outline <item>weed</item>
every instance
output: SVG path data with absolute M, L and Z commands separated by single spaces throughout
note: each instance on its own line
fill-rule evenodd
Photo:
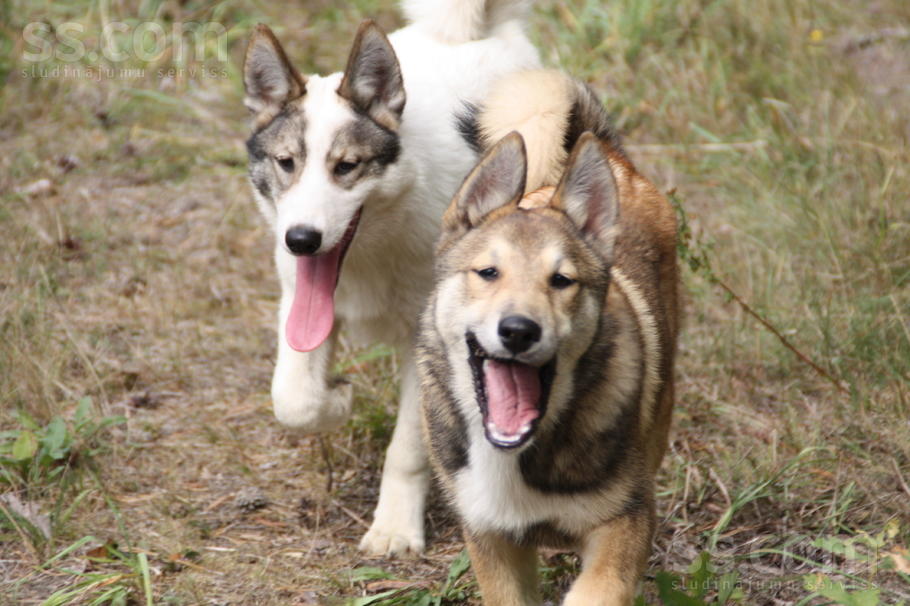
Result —
M 143 552 L 134 553 L 118 549 L 115 544 L 106 543 L 89 551 L 87 558 L 93 565 L 115 570 L 81 572 L 72 570 L 60 569 L 74 576 L 75 582 L 65 588 L 55 592 L 42 602 L 40 606 L 62 606 L 75 603 L 97 606 L 124 606 L 136 602 L 131 598 L 137 594 L 144 597 L 145 606 L 153 606 L 153 596 L 148 556 Z M 97 540 L 93 536 L 87 536 L 67 547 L 45 563 L 41 568 L 46 568 L 51 564 L 78 549 Z
M 732 603 L 744 603 L 744 594 L 739 585 L 738 575 L 735 571 L 719 574 L 711 564 L 711 555 L 707 552 L 702 552 L 690 566 L 688 576 L 684 578 L 664 571 L 656 572 L 655 582 L 660 602 L 665 606 L 705 606 L 709 604 L 721 605 Z M 645 602 L 644 597 L 639 597 L 637 604 L 644 606 Z
M 844 583 L 833 580 L 821 574 L 807 575 L 804 579 L 805 589 L 811 593 L 800 601 L 799 605 L 808 604 L 813 598 L 820 597 L 829 599 L 832 603 L 847 606 L 877 606 L 882 603 L 880 599 L 880 590 L 874 587 L 870 588 L 850 590 Z
M 26 411 L 20 411 L 18 417 L 20 428 L 0 433 L 0 481 L 13 491 L 5 495 L 5 504 L 0 500 L 0 524 L 12 528 L 37 556 L 48 547 L 92 489 L 82 487 L 82 470 L 92 466 L 94 458 L 107 449 L 105 429 L 125 421 L 122 417 L 113 416 L 99 419 L 94 416 L 91 398 L 82 398 L 77 404 L 72 418 L 67 420 L 57 415 L 42 427 Z M 36 503 L 47 495 L 54 497 L 50 515 L 38 514 Z M 21 500 L 17 493 L 24 495 Z
M 461 580 L 470 565 L 468 554 L 464 550 L 451 562 L 445 581 L 433 587 L 425 587 L 418 583 L 410 583 L 396 580 L 394 576 L 379 568 L 371 567 L 364 567 L 352 570 L 349 578 L 353 582 L 377 581 L 391 581 L 402 586 L 369 596 L 353 598 L 345 602 L 346 606 L 441 606 L 464 603 L 467 598 L 474 595 L 473 582 Z M 380 582 L 380 586 L 389 584 Z
M 109 427 L 126 421 L 123 416 L 111 416 L 100 419 L 95 419 L 91 397 L 78 400 L 72 419 L 68 421 L 61 416 L 56 416 L 42 427 L 24 409 L 18 412 L 19 429 L 0 432 L 0 465 L 4 469 L 0 480 L 16 488 L 32 489 L 37 486 L 43 486 L 54 482 L 63 483 L 63 476 L 80 463 L 80 459 L 90 459 L 105 450 L 103 431 Z

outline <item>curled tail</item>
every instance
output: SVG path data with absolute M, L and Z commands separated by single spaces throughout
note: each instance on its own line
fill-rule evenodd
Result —
M 621 153 L 619 138 L 613 130 L 608 114 L 599 99 L 587 85 L 555 70 L 528 70 L 514 73 L 499 80 L 479 108 L 469 108 L 469 112 L 459 118 L 459 128 L 467 140 L 479 150 L 487 148 L 512 131 L 518 131 L 525 141 L 528 157 L 528 167 L 526 191 L 530 192 L 543 186 L 556 184 L 564 171 L 566 159 L 582 133 L 589 131 Z
M 441 41 L 453 44 L 463 43 L 488 37 L 498 27 L 510 21 L 520 20 L 525 13 L 529 4 L 527 0 L 402 0 L 403 9 L 408 20 Z

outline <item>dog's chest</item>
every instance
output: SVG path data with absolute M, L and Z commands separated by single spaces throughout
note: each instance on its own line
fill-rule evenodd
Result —
M 475 532 L 491 531 L 519 534 L 540 523 L 547 523 L 564 533 L 577 536 L 586 533 L 596 521 L 610 516 L 621 508 L 627 496 L 623 486 L 589 493 L 560 494 L 543 492 L 527 484 L 522 474 L 517 453 L 497 450 L 482 438 L 473 440 L 469 447 L 469 464 L 455 474 L 453 485 L 456 507 L 468 527 Z

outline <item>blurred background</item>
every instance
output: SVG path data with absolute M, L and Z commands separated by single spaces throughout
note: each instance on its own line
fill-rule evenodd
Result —
M 342 69 L 356 26 L 368 16 L 390 31 L 403 24 L 392 0 L 267 2 L 170 0 L 0 1 L 0 604 L 478 604 L 455 523 L 438 496 L 431 507 L 427 556 L 411 561 L 363 560 L 355 549 L 375 503 L 380 465 L 395 414 L 394 358 L 385 346 L 343 351 L 336 368 L 356 385 L 355 416 L 344 429 L 322 439 L 296 436 L 276 425 L 268 401 L 278 289 L 272 268 L 272 238 L 258 215 L 245 178 L 247 119 L 239 70 L 246 38 L 257 21 L 271 25 L 300 71 L 325 73 Z M 910 4 L 903 0 L 570 0 L 534 2 L 527 26 L 546 63 L 586 80 L 601 95 L 639 168 L 674 200 L 680 214 L 686 302 L 671 447 L 659 477 L 659 529 L 640 604 L 892 604 L 910 601 L 910 48 Z M 540 561 L 546 597 L 556 604 L 580 566 L 576 556 L 546 551 Z

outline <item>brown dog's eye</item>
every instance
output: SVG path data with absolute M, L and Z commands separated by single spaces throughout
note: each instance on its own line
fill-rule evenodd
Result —
M 276 157 L 275 159 L 280 168 L 284 171 L 288 173 L 293 172 L 295 164 L 293 158 L 289 156 L 283 157 Z
M 499 277 L 498 270 L 494 267 L 488 267 L 483 269 L 478 270 L 474 270 L 480 277 L 487 281 L 492 281 Z
M 551 277 L 550 282 L 551 287 L 558 289 L 563 289 L 567 288 L 575 283 L 576 281 L 562 274 L 558 273 L 554 273 Z

